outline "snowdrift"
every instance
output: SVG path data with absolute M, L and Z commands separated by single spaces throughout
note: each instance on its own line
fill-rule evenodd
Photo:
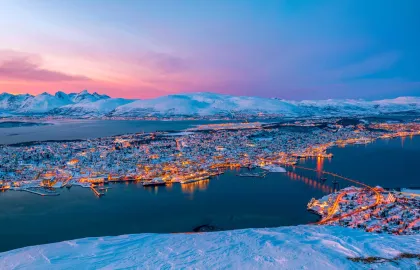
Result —
M 28 247 L 7 252 L 0 254 L 0 264 L 2 269 L 116 269 L 127 268 L 150 269 L 188 268 L 209 269 L 231 268 L 236 269 L 394 269 L 418 269 L 418 259 L 402 259 L 395 262 L 387 262 L 371 264 L 366 264 L 351 261 L 347 258 L 375 256 L 386 258 L 392 258 L 402 253 L 420 253 L 420 236 L 401 236 L 373 234 L 358 230 L 339 227 L 307 226 L 300 226 L 263 229 L 251 229 L 195 234 L 149 234 L 127 235 L 112 237 L 88 238 L 38 246 Z

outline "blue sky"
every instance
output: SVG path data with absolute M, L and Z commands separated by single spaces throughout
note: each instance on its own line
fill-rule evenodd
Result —
M 239 95 L 253 95 L 291 99 L 360 98 L 371 99 L 420 94 L 420 73 L 418 69 L 420 58 L 420 36 L 417 29 L 420 25 L 420 1 L 361 0 L 265 1 L 196 1 L 66 0 L 3 0 L 0 12 L 0 91 L 36 93 L 61 90 L 69 92 L 86 88 L 115 96 L 144 98 L 182 92 L 207 91 Z

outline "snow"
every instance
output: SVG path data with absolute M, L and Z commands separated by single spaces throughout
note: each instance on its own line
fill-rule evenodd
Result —
M 70 99 L 62 98 L 48 94 L 49 93 L 42 93 L 42 94 L 26 99 L 21 105 L 17 111 L 23 113 L 41 113 L 46 112 L 55 108 L 63 106 L 68 104 L 71 103 Z
M 73 93 L 69 94 L 59 91 L 53 95 L 45 92 L 37 96 L 25 95 L 15 95 L 4 93 L 0 95 L 0 110 L 12 112 L 28 114 L 35 113 L 44 113 L 56 110 L 56 109 L 66 107 L 75 104 L 85 104 L 89 107 L 95 107 L 95 105 L 90 105 L 102 100 L 106 100 L 110 97 L 105 95 L 100 95 L 96 93 L 91 94 L 86 90 L 79 93 Z M 100 113 L 100 110 L 108 112 L 121 105 L 127 104 L 129 102 L 118 101 L 121 99 L 115 99 L 115 100 L 105 104 L 104 106 L 97 106 Z M 102 109 L 103 107 L 107 107 L 106 109 Z
M 105 95 L 99 95 L 99 94 L 95 92 L 92 94 L 91 94 L 86 90 L 84 90 L 80 92 L 80 93 L 72 95 L 72 101 L 75 103 L 85 103 L 94 102 L 102 99 L 106 99 L 110 98 L 109 96 Z
M 262 169 L 267 170 L 270 172 L 286 172 L 286 169 L 280 166 L 272 165 L 265 165 L 267 166 L 263 166 Z
M 181 132 L 167 133 L 164 135 L 169 136 L 183 136 L 190 135 L 194 134 L 194 132 L 190 132 L 186 131 L 185 132 Z
M 391 258 L 401 253 L 420 253 L 420 236 L 402 236 L 375 234 L 349 228 L 305 225 L 301 226 L 260 229 L 249 229 L 208 233 L 188 234 L 142 234 L 80 239 L 51 244 L 23 248 L 7 252 L 0 253 L 0 264 L 3 269 L 120 269 L 124 268 L 151 269 L 178 269 L 182 268 L 195 269 L 342 269 L 417 269 L 418 260 L 414 259 L 405 259 L 392 263 L 388 262 L 371 264 L 366 264 L 349 261 L 346 257 L 360 257 L 375 256 Z
M 59 182 L 61 181 L 58 182 L 53 185 L 53 188 L 61 188 L 63 184 L 63 182 Z
M 142 112 L 147 112 L 153 114 L 180 115 L 205 115 L 226 114 L 228 115 L 240 112 L 252 114 L 263 113 L 297 115 L 297 109 L 295 105 L 280 100 L 255 97 L 238 97 L 234 96 L 210 93 L 190 93 L 186 94 L 171 95 L 145 100 L 139 100 L 127 105 L 117 108 L 113 115 L 130 115 Z
M 291 117 L 316 116 L 340 116 L 373 115 L 396 112 L 413 111 L 420 111 L 420 97 L 401 97 L 393 99 L 370 101 L 350 99 L 340 99 L 292 101 L 278 99 L 244 96 L 236 96 L 204 92 L 180 94 L 163 96 L 152 99 L 136 100 L 131 100 L 119 98 L 111 98 L 105 95 L 101 95 L 95 92 L 92 94 L 85 90 L 78 93 L 67 94 L 59 91 L 54 95 L 44 93 L 36 96 L 26 95 L 15 95 L 4 93 L 0 95 L 0 110 L 11 113 L 47 113 L 52 115 L 81 116 L 107 116 L 126 117 L 159 116 L 195 116 L 226 115 L 231 116 L 237 114 L 256 115 L 267 114 Z
M 211 93 L 189 93 L 187 94 L 170 95 L 153 99 L 141 100 L 119 107 L 113 113 L 114 116 L 162 115 L 212 115 L 221 114 L 230 115 L 238 113 L 249 114 L 273 114 L 291 117 L 302 116 L 331 116 L 338 115 L 342 116 L 355 115 L 373 115 L 383 113 L 420 110 L 420 98 L 416 97 L 406 97 L 387 100 L 372 101 L 358 100 L 335 100 L 291 101 L 256 97 L 238 96 L 234 96 Z
M 420 194 L 420 189 L 414 189 L 402 188 L 401 191 L 402 192 L 416 194 Z
M 1 94 L 0 95 L 0 110 L 13 111 L 18 109 L 22 103 L 29 99 L 34 97 L 30 95 L 15 95 L 7 93 L 3 93 Z
M 313 115 L 332 114 L 338 114 L 342 115 L 345 114 L 350 115 L 354 114 L 358 115 L 363 114 L 374 114 L 405 111 L 418 110 L 420 109 L 420 97 L 399 97 L 399 98 L 383 100 L 367 101 L 360 99 L 356 100 L 352 99 L 340 100 L 335 100 L 331 99 L 314 101 L 308 100 L 298 102 L 298 105 L 310 111 Z
M 53 114 L 68 115 L 77 116 L 96 115 L 98 116 L 106 114 L 112 111 L 116 108 L 123 105 L 133 102 L 135 100 L 131 100 L 119 98 L 110 98 L 108 99 L 102 99 L 92 102 L 85 102 L 67 105 L 56 109 L 56 110 L 52 111 Z

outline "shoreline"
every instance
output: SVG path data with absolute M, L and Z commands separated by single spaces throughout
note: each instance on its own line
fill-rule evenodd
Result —
M 175 169 L 184 170 L 183 167 L 189 174 L 195 172 L 195 166 L 198 164 L 201 168 L 201 172 L 205 172 L 204 168 L 202 164 L 205 163 L 207 168 L 211 165 L 216 163 L 220 165 L 220 171 L 224 171 L 230 167 L 234 166 L 237 167 L 243 167 L 249 161 L 254 162 L 258 168 L 263 168 L 269 164 L 280 164 L 279 156 L 277 155 L 278 150 L 273 149 L 269 152 L 263 152 L 267 155 L 262 156 L 261 160 L 254 159 L 251 151 L 256 151 L 253 144 L 262 144 L 257 147 L 264 149 L 271 144 L 272 140 L 256 140 L 260 138 L 269 138 L 275 136 L 271 134 L 279 134 L 277 138 L 274 139 L 274 142 L 278 137 L 285 142 L 291 138 L 307 137 L 306 133 L 302 133 L 297 134 L 289 131 L 268 130 L 268 131 L 261 129 L 261 132 L 255 135 L 254 131 L 241 131 L 237 133 L 230 131 L 225 133 L 224 131 L 217 133 L 211 132 L 204 134 L 181 134 L 181 136 L 184 140 L 179 145 L 183 147 L 182 143 L 185 142 L 185 144 L 194 146 L 195 139 L 201 141 L 201 138 L 215 138 L 213 136 L 224 136 L 228 138 L 232 137 L 236 134 L 240 134 L 243 138 L 244 134 L 251 137 L 251 138 L 243 142 L 239 142 L 238 147 L 230 141 L 229 144 L 223 144 L 217 143 L 217 139 L 211 140 L 213 142 L 208 149 L 204 146 L 200 146 L 192 151 L 190 156 L 187 156 L 189 152 L 188 148 L 183 150 L 182 165 L 180 162 L 176 168 L 170 167 L 172 163 L 166 163 L 161 166 L 157 166 L 155 170 L 156 175 L 147 173 L 150 169 L 151 164 L 160 164 L 155 161 L 156 157 L 162 156 L 166 162 L 168 162 L 163 151 L 167 151 L 164 149 L 175 149 L 175 140 L 179 138 L 171 138 L 162 142 L 159 138 L 158 134 L 154 132 L 150 133 L 140 134 L 140 136 L 130 136 L 126 135 L 118 136 L 111 136 L 109 140 L 99 139 L 88 140 L 89 144 L 68 144 L 64 146 L 70 151 L 73 147 L 81 149 L 80 153 L 82 158 L 85 154 L 94 153 L 98 148 L 96 145 L 100 146 L 101 152 L 110 154 L 118 154 L 130 153 L 130 149 L 134 149 L 133 151 L 146 153 L 146 149 L 150 151 L 145 158 L 149 157 L 149 161 L 145 160 L 141 165 L 140 169 L 137 174 L 146 177 L 150 177 L 145 180 L 151 179 L 160 175 L 161 169 L 168 172 L 172 172 Z M 55 167 L 55 161 L 59 161 L 62 164 L 67 161 L 69 162 L 67 171 L 74 170 L 75 172 L 84 171 L 83 167 L 88 169 L 91 163 L 87 160 L 76 165 L 79 161 L 77 160 L 73 161 L 63 157 L 68 157 L 72 158 L 75 154 L 72 151 L 70 156 L 64 155 L 60 159 L 59 157 L 64 149 L 61 148 L 63 144 L 57 143 L 53 143 L 51 144 L 45 144 L 45 147 L 31 148 L 29 150 L 40 149 L 44 154 L 46 149 L 58 149 L 54 153 L 58 154 L 56 159 L 52 159 L 48 162 L 49 166 L 49 171 L 44 172 L 46 178 L 50 177 L 55 171 L 51 169 Z M 349 129 L 343 128 L 342 133 L 335 135 L 335 133 L 328 130 L 322 130 L 322 134 L 326 134 L 324 140 L 319 140 L 317 136 L 313 142 L 325 143 L 325 147 L 319 148 L 323 151 L 326 149 L 330 149 L 338 144 L 332 143 L 327 142 L 332 139 L 336 140 L 342 138 L 352 138 L 350 137 L 357 133 L 353 133 L 353 129 Z M 235 155 L 230 159 L 220 161 L 211 159 L 207 163 L 204 159 L 200 159 L 193 161 L 195 153 L 201 153 L 199 149 L 207 149 L 206 152 L 217 157 L 222 156 L 229 157 L 230 153 L 224 151 L 231 146 L 232 151 L 241 154 Z M 87 178 L 79 182 L 100 181 L 100 179 L 104 174 L 102 169 L 101 175 L 91 175 L 83 173 L 83 175 Z M 375 135 L 376 140 L 371 140 L 372 143 L 383 138 L 379 137 L 385 133 L 377 133 L 365 132 L 358 134 L 358 138 L 362 138 L 362 139 L 370 134 Z M 20 164 L 32 170 L 37 168 L 36 160 L 34 163 L 29 159 L 26 164 Z M 100 166 L 103 168 L 112 168 L 112 163 L 104 163 Z M 167 150 L 170 155 L 167 157 L 174 157 L 175 160 L 178 155 L 172 155 L 175 153 L 171 150 Z M 57 174 L 58 178 L 56 179 L 60 182 L 67 182 L 60 177 L 66 176 L 63 174 L 59 175 Z M 308 144 L 301 144 L 304 146 L 299 148 L 297 147 L 292 149 L 300 150 L 304 151 Z M 156 151 L 150 148 L 154 145 L 161 145 L 163 146 Z M 250 158 L 246 155 L 240 153 L 247 149 L 249 149 Z M 321 131 L 311 131 L 311 138 L 313 133 L 315 136 L 319 135 Z M 50 181 L 45 184 L 55 185 L 53 180 L 49 179 Z M 122 174 L 120 175 L 116 175 L 108 176 L 117 178 L 123 175 L 128 175 L 126 174 Z M 132 164 L 131 162 L 126 163 L 126 168 L 130 168 Z M 136 172 L 132 171 L 130 180 L 136 175 Z M 185 172 L 181 172 L 179 180 L 182 180 L 183 174 L 187 175 Z M 18 168 L 13 162 L 9 168 Z M 237 163 L 237 157 L 241 159 L 242 164 Z M 154 192 L 156 195 L 157 189 L 150 189 L 150 192 Z M 109 196 L 105 196 L 104 200 L 112 196 L 112 192 Z M 11 153 L 16 152 L 16 150 L 10 148 Z M 320 180 L 315 177 L 315 180 L 311 180 L 311 187 L 312 185 L 312 181 Z M 22 183 L 22 188 L 23 187 L 30 182 L 26 183 Z M 310 139 L 307 140 L 302 142 L 310 143 Z M 169 178 L 166 178 L 168 182 L 173 181 Z M 79 180 L 76 176 L 73 181 Z M 319 147 L 316 143 L 313 147 Z M 6 153 L 9 149 L 5 149 L 4 153 Z M 100 171 L 99 167 L 97 167 L 96 171 Z M 144 176 L 142 170 L 146 170 Z M 316 182 L 319 187 L 320 181 Z M 44 159 L 39 159 L 42 163 Z M 124 180 L 129 180 L 126 176 Z M 305 207 L 301 209 L 305 212 Z M 169 173 L 169 176 L 174 174 L 173 173 Z M 168 134 L 159 134 L 165 136 Z M 241 148 L 241 145 L 245 147 L 247 148 Z M 219 169 L 216 165 L 215 169 Z M 123 170 L 120 172 L 124 172 L 127 170 Z M 31 174 L 26 173 L 26 176 Z M 120 181 L 124 183 L 127 181 Z M 414 128 L 412 125 L 410 128 Z M 391 131 L 390 134 L 394 134 Z M 153 138 L 149 138 L 151 135 Z M 124 149 L 125 146 L 128 149 Z M 234 149 L 240 149 L 238 151 Z M 109 153 L 108 150 L 112 150 Z M 124 158 L 124 155 L 120 156 Z M 175 162 L 179 162 L 176 159 Z M 107 165 L 108 167 L 102 167 Z M 281 222 L 276 224 L 282 224 Z M 112 149 L 108 147 L 113 147 Z M 258 129 L 257 132 L 260 132 Z M 284 136 L 284 140 L 282 136 Z M 152 139 L 152 141 L 148 140 Z M 214 155 L 212 151 L 214 151 Z M 67 196 L 73 195 L 71 194 Z M 177 143 L 178 148 L 178 142 Z
M 281 228 L 285 227 L 287 226 L 281 226 Z M 124 183 L 121 183 L 122 186 Z M 295 225 L 298 226 L 300 225 Z M 231 231 L 233 230 L 228 230 Z M 92 197 L 93 199 L 93 196 Z M 312 214 L 312 213 L 311 212 L 311 214 Z
M 322 218 L 317 224 L 322 226 L 329 225 L 346 227 L 356 229 L 362 229 L 368 232 L 384 233 L 402 235 L 413 235 L 420 234 L 420 190 L 394 191 L 386 190 L 378 186 L 374 188 L 363 188 L 351 186 L 326 195 L 319 199 L 312 198 L 307 207 L 308 211 L 316 214 Z

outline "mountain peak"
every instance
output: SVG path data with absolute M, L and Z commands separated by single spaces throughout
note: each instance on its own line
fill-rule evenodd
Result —
M 67 96 L 67 94 L 61 91 L 59 91 L 55 93 L 55 96 Z
M 82 95 L 90 94 L 88 91 L 88 90 L 85 89 L 77 94 Z
M 187 116 L 229 115 L 233 113 L 248 115 L 268 114 L 295 117 L 318 116 L 341 116 L 374 115 L 385 113 L 420 111 L 420 97 L 402 97 L 393 99 L 369 101 L 358 99 L 338 99 L 291 101 L 282 99 L 245 96 L 238 96 L 207 92 L 193 92 L 167 95 L 152 99 L 132 100 L 113 98 L 96 92 L 90 93 L 86 89 L 78 93 L 67 94 L 61 91 L 51 95 L 45 92 L 36 96 L 26 95 L 14 95 L 7 93 L 0 94 L 0 110 L 19 113 L 57 113 L 68 117 L 84 115 L 88 113 L 100 116 L 125 116 L 129 117 L 156 116 L 170 117 L 175 116 Z
M 92 94 L 88 92 L 89 91 L 85 89 L 77 94 L 71 95 L 70 96 L 73 102 L 78 103 L 94 102 L 103 99 L 107 99 L 110 97 L 106 95 L 101 95 L 95 92 Z

